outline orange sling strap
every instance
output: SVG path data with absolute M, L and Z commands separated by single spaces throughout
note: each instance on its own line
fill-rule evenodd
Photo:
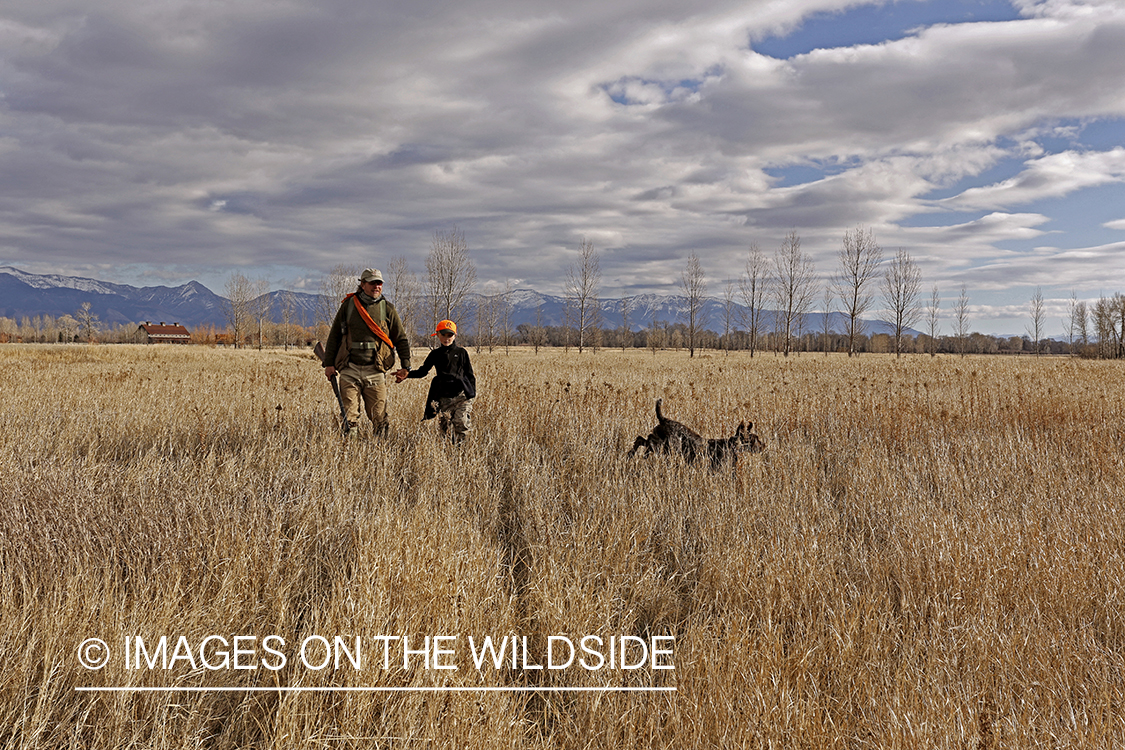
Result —
M 362 318 L 366 324 L 376 336 L 390 347 L 393 352 L 394 346 L 386 333 L 370 316 L 362 304 L 355 298 L 356 294 L 347 294 L 347 298 L 352 298 L 356 308 Z

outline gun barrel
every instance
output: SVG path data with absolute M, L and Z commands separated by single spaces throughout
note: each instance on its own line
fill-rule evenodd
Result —
M 343 428 L 346 434 L 348 430 L 348 422 L 346 410 L 343 403 L 336 375 L 334 374 L 329 378 L 339 409 Z M 323 346 L 319 341 L 314 348 L 314 353 L 325 367 L 329 366 L 324 362 L 325 352 Z

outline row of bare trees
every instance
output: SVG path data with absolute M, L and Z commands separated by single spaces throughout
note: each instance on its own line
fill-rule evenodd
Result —
M 922 322 L 928 330 L 929 354 L 935 355 L 940 340 L 941 298 L 937 285 L 932 287 L 927 301 L 922 299 L 922 279 L 919 266 L 905 249 L 900 249 L 887 261 L 872 231 L 859 227 L 844 233 L 835 271 L 821 291 L 823 314 L 822 342 L 830 340 L 832 308 L 839 302 L 849 357 L 858 355 L 867 339 L 865 328 L 878 295 L 883 300 L 883 321 L 891 326 L 895 354 L 900 356 L 913 341 L 907 331 Z M 792 342 L 806 333 L 804 321 L 817 299 L 816 270 L 811 257 L 802 251 L 799 234 L 790 231 L 772 257 L 767 257 L 756 244 L 751 244 L 744 269 L 737 282 L 741 305 L 741 321 L 752 357 L 766 334 L 786 357 L 792 350 Z M 1072 342 L 1089 346 L 1090 328 L 1095 328 L 1100 356 L 1125 356 L 1125 297 L 1119 294 L 1110 299 L 1102 299 L 1090 310 L 1075 298 L 1071 305 L 1070 334 Z M 684 274 L 684 291 L 688 301 L 687 332 L 694 339 L 696 309 L 700 308 L 705 281 L 696 256 L 690 256 Z M 953 338 L 961 356 L 970 350 L 970 309 L 967 289 L 963 284 L 952 308 Z M 1046 313 L 1041 289 L 1037 289 L 1031 301 L 1029 335 L 1036 355 L 1044 348 Z M 729 282 L 722 297 L 724 339 L 732 331 L 734 304 L 734 284 Z M 766 330 L 766 320 L 772 320 L 772 329 Z
M 1071 345 L 1086 355 L 1117 359 L 1125 357 L 1125 295 L 1116 292 L 1111 298 L 1101 297 L 1092 306 L 1083 301 L 1078 300 L 1073 292 L 1068 312 L 1067 331 Z
M 820 341 L 833 341 L 831 319 L 838 303 L 848 355 L 857 356 L 867 341 L 865 325 L 878 296 L 883 301 L 884 319 L 891 327 L 896 356 L 914 344 L 907 331 L 924 321 L 931 356 L 938 350 L 941 297 L 935 284 L 923 305 L 921 269 L 903 248 L 886 261 L 872 230 L 859 227 L 844 233 L 834 272 L 819 289 L 815 263 L 803 250 L 796 230 L 787 234 L 771 257 L 751 243 L 740 277 L 727 283 L 721 295 L 721 335 L 707 329 L 707 281 L 700 258 L 692 252 L 679 280 L 685 302 L 683 342 L 691 357 L 706 343 L 731 340 L 739 327 L 752 357 L 768 337 L 770 345 L 788 357 L 797 341 L 807 336 L 807 318 L 819 298 L 824 315 Z M 464 233 L 455 229 L 433 235 L 424 281 L 414 274 L 405 257 L 392 257 L 385 267 L 386 291 L 413 337 L 424 341 L 440 319 L 452 319 L 471 330 L 477 346 L 510 345 L 517 337 L 512 326 L 511 283 L 490 284 L 473 300 L 476 277 Z M 583 238 L 575 261 L 566 272 L 563 346 L 596 349 L 603 344 L 600 257 L 591 241 Z M 1125 357 L 1125 297 L 1119 294 L 1091 305 L 1072 298 L 1069 319 L 1070 343 L 1089 349 L 1096 339 L 1098 356 Z M 234 273 L 225 287 L 227 323 L 237 345 L 256 338 L 260 348 L 272 315 L 268 281 Z M 340 264 L 322 280 L 316 317 L 323 333 L 332 320 L 344 295 L 355 290 L 360 269 Z M 964 285 L 952 309 L 953 338 L 961 355 L 969 351 L 969 299 Z M 93 339 L 98 320 L 86 302 L 70 321 L 66 336 Z M 1029 336 L 1038 354 L 1046 321 L 1041 289 L 1031 300 Z M 290 331 L 295 304 L 291 293 L 282 292 L 278 300 L 283 320 L 278 330 Z M 535 326 L 529 326 L 523 341 L 538 348 L 547 342 L 541 309 Z M 627 297 L 619 301 L 624 330 L 630 330 L 631 300 Z M 627 337 L 617 337 L 624 349 Z
M 837 269 L 822 290 L 824 337 L 828 337 L 834 302 L 839 301 L 845 324 L 848 354 L 853 357 L 860 353 L 859 343 L 864 337 L 865 319 L 874 302 L 877 284 L 888 312 L 887 321 L 894 328 L 895 352 L 901 355 L 904 335 L 920 318 L 921 274 L 917 263 L 901 248 L 888 263 L 884 263 L 882 251 L 871 231 L 860 227 L 845 233 L 837 258 Z M 766 309 L 771 306 L 775 333 L 780 335 L 782 353 L 787 356 L 792 352 L 792 342 L 804 333 L 805 320 L 818 297 L 816 268 L 812 258 L 802 250 L 800 236 L 792 230 L 771 258 L 767 257 L 755 243 L 750 246 L 744 270 L 739 279 L 745 329 L 749 335 L 751 357 L 765 333 Z M 937 295 L 935 287 L 930 317 L 936 339 Z
M 838 302 L 849 356 L 858 356 L 867 340 L 865 328 L 877 298 L 882 298 L 883 320 L 891 326 L 896 356 L 915 344 L 908 331 L 923 321 L 929 332 L 925 339 L 932 356 L 938 351 L 941 297 L 936 284 L 923 302 L 921 268 L 903 248 L 886 260 L 872 230 L 858 227 L 844 233 L 835 271 L 819 291 L 824 313 L 821 341 L 831 341 L 833 308 Z M 491 284 L 478 296 L 475 308 L 470 297 L 477 279 L 463 232 L 456 230 L 435 233 L 427 259 L 425 285 L 411 271 L 405 257 L 392 258 L 387 268 L 387 293 L 414 335 L 423 337 L 441 318 L 472 323 L 477 346 L 510 345 L 516 338 L 511 325 L 511 283 L 506 281 L 502 290 Z M 750 246 L 742 275 L 723 289 L 721 341 L 729 341 L 740 323 L 752 357 L 766 338 L 786 357 L 793 351 L 795 342 L 808 334 L 805 322 L 818 297 L 817 272 L 812 257 L 803 251 L 798 233 L 792 230 L 769 258 L 755 243 Z M 603 345 L 600 293 L 600 257 L 591 242 L 583 237 L 576 260 L 567 269 L 562 346 L 576 346 L 579 352 Z M 1125 298 L 1120 295 L 1099 302 L 1092 311 L 1075 299 L 1071 314 L 1072 340 L 1088 343 L 1092 326 L 1106 356 L 1119 356 L 1125 348 Z M 700 259 L 692 252 L 679 281 L 685 304 L 684 344 L 691 357 L 707 338 L 707 282 Z M 328 324 L 341 297 L 354 288 L 359 269 L 339 266 L 327 277 L 321 292 L 326 302 L 320 319 Z M 958 354 L 970 352 L 970 312 L 967 288 L 963 285 L 952 309 L 953 338 Z M 1029 335 L 1037 354 L 1044 334 L 1045 316 L 1042 293 L 1038 289 L 1032 300 Z M 540 312 L 535 326 L 525 326 L 524 342 L 538 348 L 548 342 Z M 630 330 L 631 300 L 627 297 L 619 301 L 624 330 Z M 627 337 L 618 337 L 624 349 Z

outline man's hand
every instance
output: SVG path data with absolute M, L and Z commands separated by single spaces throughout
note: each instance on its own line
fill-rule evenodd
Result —
M 333 366 L 329 366 L 324 368 L 326 378 L 330 380 L 334 378 L 337 374 L 336 370 Z
M 395 374 L 395 382 L 400 383 L 407 379 L 409 372 L 410 371 L 404 368 L 399 370 Z

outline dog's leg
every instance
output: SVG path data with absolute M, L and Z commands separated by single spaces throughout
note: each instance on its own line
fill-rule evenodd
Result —
M 646 452 L 651 449 L 649 442 L 646 438 L 639 436 L 635 439 L 634 445 L 627 455 L 630 457 L 634 456 L 639 448 L 643 446 L 646 450 Z

